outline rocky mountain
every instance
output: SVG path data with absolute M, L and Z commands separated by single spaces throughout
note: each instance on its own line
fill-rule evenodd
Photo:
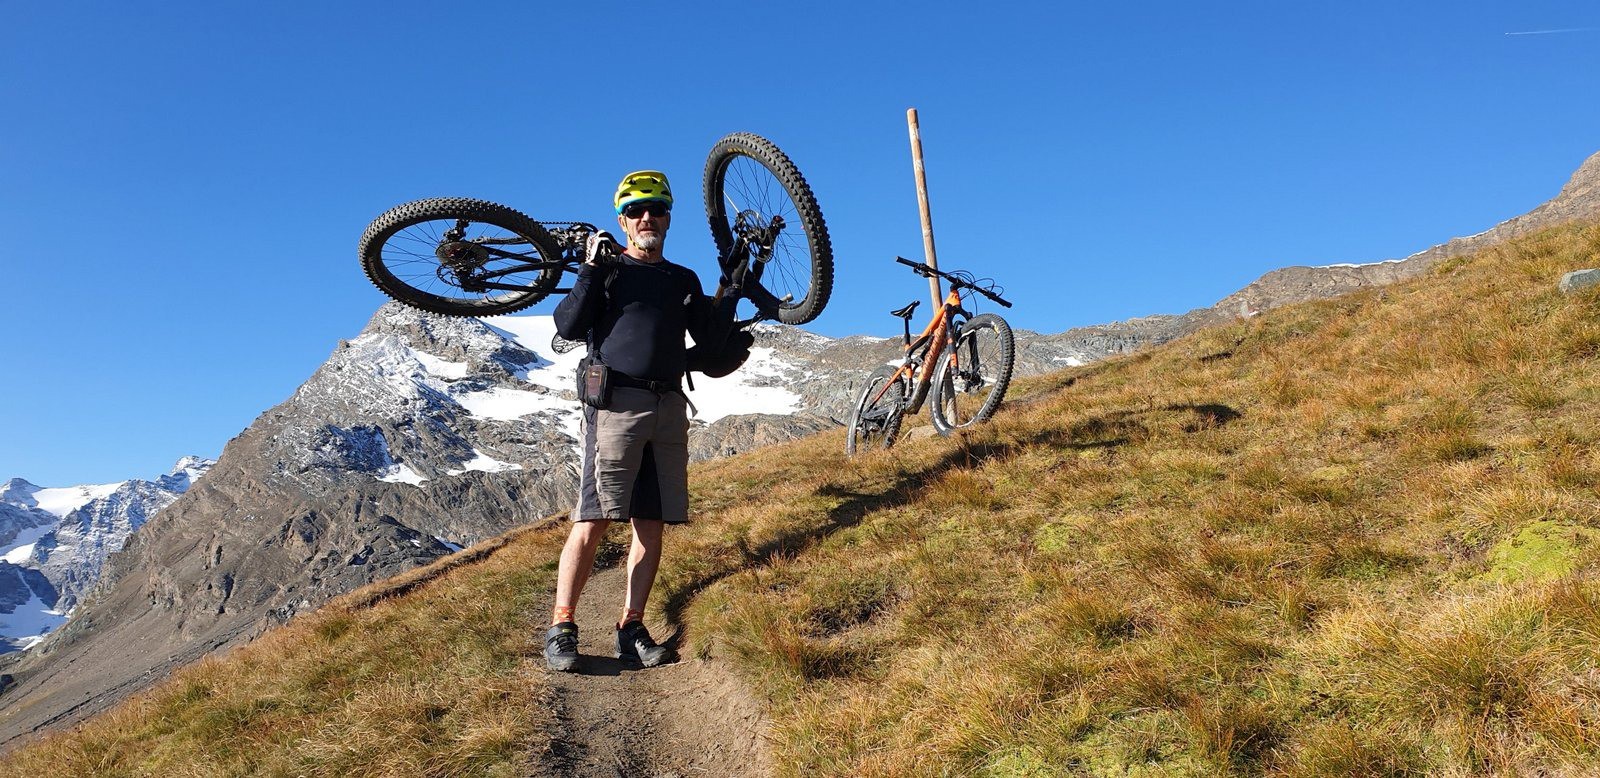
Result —
M 338 594 L 422 564 L 505 530 L 565 510 L 575 490 L 578 406 L 571 388 L 578 353 L 558 354 L 550 346 L 554 327 L 549 317 L 506 317 L 485 321 L 436 317 L 391 303 L 380 309 L 360 336 L 339 344 L 330 357 L 288 400 L 263 414 L 226 446 L 220 459 L 189 492 L 154 517 L 107 561 L 101 581 L 86 593 L 72 619 L 27 654 L 0 667 L 16 681 L 0 698 L 0 725 L 8 738 L 56 720 L 76 718 L 210 650 L 248 638 Z M 799 369 L 796 355 L 765 346 L 746 372 L 698 384 L 697 448 L 709 455 L 749 445 L 729 443 L 728 429 L 742 439 L 783 439 L 799 432 L 774 424 L 761 434 L 719 421 L 727 415 L 775 419 L 801 411 L 801 397 L 781 384 Z M 100 496 L 117 501 L 119 485 Z M 37 520 L 30 512 L 13 523 Z
M 110 484 L 45 489 L 15 477 L 0 487 L 0 607 L 0 651 L 29 648 L 66 619 L 84 593 L 98 581 L 107 556 L 122 547 L 127 538 L 157 512 L 173 502 L 214 463 L 209 460 L 186 456 L 168 473 L 150 481 L 136 479 Z
M 553 350 L 548 316 L 444 319 L 388 303 L 357 337 L 344 343 L 288 400 L 264 413 L 228 445 L 205 478 L 145 524 L 106 564 L 103 578 L 83 596 L 74 617 L 26 655 L 0 659 L 0 670 L 15 679 L 0 695 L 0 741 L 90 714 L 208 651 L 240 642 L 342 592 L 379 580 L 509 529 L 566 510 L 575 487 L 577 407 L 571 386 L 577 355 Z M 697 459 L 726 455 L 840 424 L 871 367 L 899 356 L 899 337 L 829 339 L 787 327 L 759 327 L 751 363 L 725 380 L 698 379 L 690 397 L 699 410 L 690 441 Z M 1178 337 L 1196 328 L 1290 302 L 1405 278 L 1438 260 L 1479 246 L 1455 241 L 1397 262 L 1351 268 L 1290 268 L 1270 274 L 1212 307 L 1177 316 L 1154 316 L 1049 335 L 1018 331 L 1019 374 L 1029 374 L 1091 361 Z M 1529 231 L 1564 219 L 1596 217 L 1597 154 L 1550 205 L 1493 229 Z

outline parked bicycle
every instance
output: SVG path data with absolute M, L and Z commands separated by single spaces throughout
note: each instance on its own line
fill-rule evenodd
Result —
M 945 436 L 990 418 L 1003 400 L 1014 366 L 1014 338 L 1009 324 L 996 314 L 971 314 L 962 303 L 978 294 L 1008 308 L 1013 306 L 996 292 L 992 280 L 980 281 L 965 271 L 947 272 L 897 256 L 896 261 L 912 268 L 918 275 L 945 279 L 951 289 L 925 330 L 913 341 L 909 326 L 920 299 L 890 313 L 904 320 L 905 359 L 899 366 L 883 365 L 869 376 L 851 414 L 846 449 L 851 456 L 866 448 L 893 446 L 905 416 L 919 412 L 925 400 L 931 399 L 930 414 L 934 429 Z
M 586 222 L 537 221 L 516 210 L 493 202 L 467 198 L 434 198 L 405 203 L 383 213 L 367 227 L 358 244 L 362 268 L 378 289 L 395 300 L 426 311 L 453 316 L 492 316 L 526 309 L 553 293 L 569 292 L 560 282 L 564 273 L 578 272 L 587 238 L 601 228 Z M 720 279 L 716 297 L 720 311 L 730 319 L 736 318 L 739 300 L 749 301 L 755 313 L 735 323 L 740 329 L 762 319 L 793 325 L 808 323 L 820 315 L 832 291 L 833 267 L 830 238 L 814 195 L 793 162 L 769 140 L 746 132 L 723 137 L 710 151 L 703 172 L 704 205 L 719 256 Z

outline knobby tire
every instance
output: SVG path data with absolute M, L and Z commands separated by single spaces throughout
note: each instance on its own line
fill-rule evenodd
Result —
M 706 211 L 719 255 L 726 256 L 734 244 L 733 220 L 737 215 L 728 204 L 731 196 L 737 209 L 759 211 L 764 217 L 782 216 L 787 224 L 758 282 L 778 299 L 790 294 L 794 299 L 780 305 L 776 318 L 783 324 L 801 325 L 818 317 L 830 298 L 833 279 L 833 260 L 829 234 L 812 190 L 791 160 L 769 140 L 750 133 L 733 133 L 721 139 L 709 153 L 703 175 L 703 192 Z
M 896 369 L 891 366 L 880 366 L 869 375 L 853 408 L 848 428 L 846 451 L 851 456 L 870 448 L 889 448 L 894 444 L 902 423 L 905 405 L 909 391 L 904 376 L 895 376 Z M 879 410 L 887 410 L 888 414 L 883 420 L 881 427 L 865 418 Z M 879 388 L 889 382 L 892 376 L 893 383 L 876 402 L 872 401 Z
M 933 379 L 930 414 L 934 429 L 943 436 L 985 421 L 994 414 L 1003 400 L 1014 368 L 1014 337 L 1008 323 L 995 314 L 978 314 L 963 324 L 952 348 L 943 355 Z
M 549 234 L 533 219 L 511 208 L 493 202 L 467 198 L 434 198 L 404 203 L 381 214 L 365 229 L 358 246 L 362 267 L 370 281 L 385 294 L 398 301 L 424 311 L 451 316 L 491 316 L 523 310 L 541 301 L 556 287 L 562 273 L 561 252 Z M 494 280 L 521 288 L 515 291 L 490 289 L 471 293 L 460 286 L 436 252 L 444 242 L 442 233 L 463 219 L 470 222 L 465 238 L 485 237 L 522 242 L 494 244 L 495 249 L 521 257 L 514 260 L 495 255 L 486 266 L 512 266 L 527 262 L 549 262 L 549 268 L 522 271 Z

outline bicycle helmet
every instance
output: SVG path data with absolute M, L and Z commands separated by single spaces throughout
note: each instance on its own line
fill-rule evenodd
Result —
M 671 206 L 673 199 L 666 175 L 658 171 L 645 170 L 631 173 L 623 178 L 616 191 L 614 202 L 616 212 L 619 216 L 629 203 L 644 201 L 659 201 Z

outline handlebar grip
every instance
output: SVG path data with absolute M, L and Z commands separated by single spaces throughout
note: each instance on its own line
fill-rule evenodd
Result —
M 915 262 L 898 256 L 894 259 L 899 263 L 915 268 L 925 267 L 927 266 L 922 263 Z
M 968 285 L 968 287 L 1006 308 L 1012 307 L 1012 303 L 1005 300 L 997 294 L 988 289 L 981 287 L 972 285 Z

